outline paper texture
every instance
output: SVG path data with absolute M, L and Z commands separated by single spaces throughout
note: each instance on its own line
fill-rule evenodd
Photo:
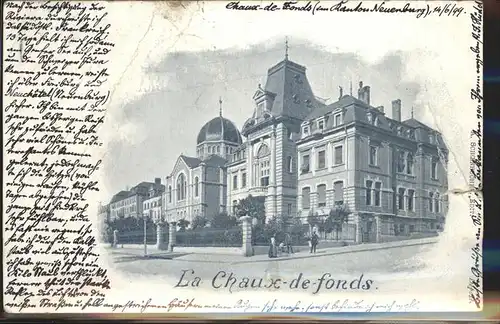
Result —
M 358 2 L 354 1 L 280 2 L 35 2 L 5 2 L 3 73 L 4 131 L 4 307 L 10 313 L 200 313 L 457 312 L 482 310 L 482 6 L 480 2 Z

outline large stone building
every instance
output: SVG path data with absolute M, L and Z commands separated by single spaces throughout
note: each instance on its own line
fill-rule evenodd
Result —
M 447 190 L 447 174 L 446 170 L 447 150 L 440 133 L 412 118 L 401 121 L 401 100 L 392 100 L 392 119 L 386 116 L 383 106 L 376 107 L 370 106 L 370 86 L 365 86 L 360 82 L 357 99 L 351 95 L 340 95 L 338 102 L 313 110 L 301 125 L 301 136 L 297 142 L 299 163 L 298 183 L 299 191 L 298 208 L 300 217 L 306 218 L 310 213 L 325 217 L 333 207 L 344 206 L 350 213 L 348 222 L 357 226 L 356 241 L 370 241 L 379 240 L 381 235 L 403 235 L 428 229 L 441 229 L 447 207 L 444 194 Z
M 119 192 L 113 196 L 109 204 L 109 215 L 110 220 L 122 217 L 143 217 L 143 201 L 160 195 L 165 191 L 165 186 L 161 184 L 161 178 L 155 178 L 155 182 L 142 182 L 135 186 L 129 190 L 124 190 Z
M 401 121 L 401 100 L 392 101 L 392 118 L 387 118 L 383 106 L 373 107 L 370 102 L 370 87 L 360 84 L 357 96 L 341 94 L 336 102 L 329 104 L 314 95 L 306 75 L 306 68 L 289 60 L 287 54 L 284 60 L 269 69 L 265 86 L 258 85 L 253 97 L 253 108 L 240 133 L 234 123 L 222 116 L 222 112 L 203 126 L 197 137 L 196 156 L 180 155 L 166 180 L 161 200 L 155 195 L 139 194 L 138 189 L 117 193 L 110 203 L 110 216 L 151 214 L 168 222 L 176 222 L 182 219 L 192 222 L 197 215 L 209 219 L 218 213 L 226 211 L 232 213 L 238 201 L 250 195 L 260 197 L 265 201 L 266 220 L 275 216 L 287 219 L 297 217 L 305 223 L 311 213 L 326 217 L 332 208 L 343 206 L 350 211 L 349 223 L 356 226 L 356 240 L 376 240 L 382 235 L 394 235 L 427 229 L 438 229 L 442 226 L 447 207 L 444 193 L 448 190 L 446 168 L 447 150 L 440 134 L 413 118 Z
M 227 159 L 242 142 L 241 135 L 234 123 L 223 117 L 221 111 L 220 115 L 212 119 L 201 128 L 197 138 L 196 157 L 191 157 L 180 154 L 170 175 L 166 177 L 166 191 L 162 199 L 167 222 L 185 219 L 191 223 L 196 216 L 203 216 L 209 219 L 215 215 L 226 210 L 227 200 L 226 164 Z

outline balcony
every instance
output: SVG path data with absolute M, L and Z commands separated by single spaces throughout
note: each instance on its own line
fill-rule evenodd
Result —
M 249 194 L 255 196 L 259 196 L 267 194 L 268 190 L 267 186 L 260 186 L 258 187 L 254 187 L 249 189 Z

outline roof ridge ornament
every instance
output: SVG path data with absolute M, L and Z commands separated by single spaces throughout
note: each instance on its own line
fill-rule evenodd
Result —
M 288 61 L 288 52 L 289 48 L 288 43 L 288 36 L 286 36 L 285 39 L 285 60 Z
M 223 102 L 221 97 L 219 97 L 219 108 L 220 112 L 219 110 L 220 114 L 220 117 L 222 117 L 222 102 Z

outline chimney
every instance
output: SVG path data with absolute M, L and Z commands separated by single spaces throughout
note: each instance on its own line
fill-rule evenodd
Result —
M 156 185 L 160 185 L 161 183 L 161 178 L 155 178 L 154 181 Z
M 358 99 L 364 101 L 363 98 L 363 83 L 361 80 L 359 83 L 358 95 Z
M 384 106 L 378 106 L 377 109 L 382 113 L 384 113 Z
M 397 120 L 395 121 L 401 122 L 401 100 L 399 99 L 392 101 L 392 119 Z
M 340 85 L 339 88 L 339 101 L 343 96 L 343 89 Z
M 367 86 L 363 87 L 363 101 L 368 105 L 370 105 L 370 86 Z

